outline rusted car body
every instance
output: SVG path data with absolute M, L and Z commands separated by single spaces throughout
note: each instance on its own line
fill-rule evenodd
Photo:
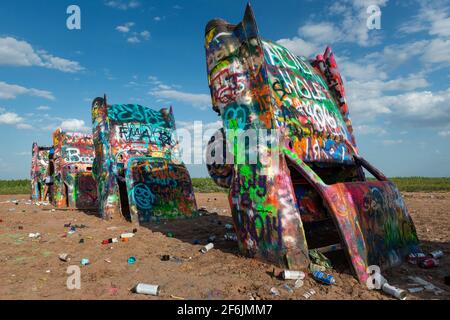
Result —
M 97 190 L 96 183 L 92 174 L 92 168 L 94 156 L 94 150 L 92 138 L 91 134 L 73 133 L 65 132 L 58 128 L 53 134 L 54 154 L 54 170 L 53 203 L 56 207 L 61 208 L 97 210 Z
M 92 114 L 94 133 L 95 155 L 95 174 L 98 185 L 98 192 L 100 196 L 99 206 L 100 212 L 105 219 L 120 217 L 135 223 L 147 222 L 152 220 L 194 217 L 198 213 L 190 176 L 182 161 L 177 155 L 177 139 L 175 133 L 175 122 L 172 109 L 165 108 L 156 111 L 144 106 L 133 104 L 122 104 L 108 105 L 105 97 L 94 99 L 92 106 Z
M 229 200 L 241 251 L 250 256 L 258 257 L 289 268 L 306 268 L 309 264 L 309 250 L 339 243 L 346 254 L 357 278 L 364 284 L 368 277 L 368 266 L 376 265 L 383 269 L 400 264 L 409 253 L 421 251 L 415 228 L 401 195 L 395 185 L 359 155 L 354 137 L 343 85 L 332 51 L 328 48 L 313 61 L 297 56 L 278 44 L 260 38 L 252 8 L 248 5 L 243 21 L 235 26 L 221 19 L 211 20 L 206 27 L 205 42 L 208 76 L 213 108 L 222 117 L 224 137 L 218 134 L 210 142 L 207 156 L 216 155 L 215 147 L 228 148 L 207 165 L 210 175 L 221 186 L 230 187 Z M 239 150 L 251 147 L 235 138 L 251 130 L 275 132 L 264 142 L 259 138 L 257 147 L 239 155 Z M 375 180 L 367 180 L 364 169 L 374 176 Z M 250 164 L 247 158 L 256 154 L 257 160 Z

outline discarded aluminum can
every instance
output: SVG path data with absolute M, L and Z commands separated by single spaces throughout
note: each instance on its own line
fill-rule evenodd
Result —
M 35 239 L 40 237 L 42 235 L 39 233 L 29 233 L 29 238 L 31 238 Z
M 392 286 L 387 283 L 385 283 L 384 285 L 383 283 L 382 289 L 384 292 L 401 300 L 406 300 L 406 291 L 396 287 Z
M 288 284 L 284 284 L 283 286 L 283 290 L 284 289 L 289 293 L 293 293 L 294 291 Z
M 430 256 L 435 259 L 441 258 L 443 255 L 443 251 L 441 250 L 436 250 L 434 251 L 430 253 L 429 252 L 429 256 Z
M 201 249 L 200 251 L 203 253 L 205 253 L 209 251 L 214 248 L 214 244 L 213 243 L 209 243 L 202 248 Z
M 237 241 L 237 235 L 233 233 L 227 233 L 224 235 L 224 239 L 228 241 Z
M 70 261 L 70 257 L 69 254 L 65 253 L 63 253 L 59 255 L 59 259 L 62 261 L 66 262 Z
M 422 287 L 418 287 L 414 288 L 410 288 L 406 289 L 409 291 L 407 292 L 414 293 L 415 293 L 423 291 L 425 289 Z
M 421 261 L 425 259 L 426 259 L 426 255 L 423 253 L 410 253 L 407 258 L 407 261 L 412 264 L 417 264 Z
M 305 277 L 305 273 L 301 271 L 288 270 L 284 270 L 282 273 L 282 275 L 283 279 L 287 280 L 291 280 L 304 279 Z
M 316 294 L 315 290 L 313 289 L 311 289 L 307 291 L 303 294 L 303 296 L 305 299 L 309 299 L 312 296 Z
M 84 265 L 89 265 L 90 263 L 89 259 L 85 258 L 84 257 L 81 261 L 81 265 L 86 266 Z
M 159 285 L 153 285 L 149 284 L 139 283 L 133 288 L 133 292 L 140 294 L 155 295 L 159 295 L 160 288 Z
M 124 233 L 119 236 L 123 239 L 124 238 L 129 238 L 134 237 L 134 233 Z
M 303 280 L 301 279 L 299 279 L 295 281 L 294 287 L 298 289 L 299 288 L 301 288 L 304 284 Z
M 438 260 L 433 258 L 428 258 L 424 260 L 420 262 L 419 261 L 419 266 L 422 268 L 428 269 L 431 268 L 438 266 L 439 264 Z
M 279 296 L 280 294 L 277 288 L 273 287 L 270 289 L 270 293 L 274 296 Z
M 335 278 L 331 275 L 320 271 L 316 271 L 312 273 L 314 278 L 318 281 L 325 284 L 330 285 L 335 284 Z
M 132 265 L 130 264 L 135 264 L 136 260 L 137 259 L 133 256 L 130 256 L 127 261 L 128 261 L 128 264 Z

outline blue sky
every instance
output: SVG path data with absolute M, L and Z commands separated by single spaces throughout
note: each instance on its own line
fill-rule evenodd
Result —
M 32 141 L 49 146 L 52 131 L 58 127 L 70 130 L 90 131 L 90 105 L 93 98 L 107 94 L 109 103 L 139 103 L 156 109 L 173 105 L 178 127 L 189 127 L 193 121 L 203 121 L 207 127 L 217 126 L 218 117 L 211 109 L 207 79 L 204 46 L 204 27 L 211 18 L 219 17 L 236 24 L 243 17 L 246 1 L 193 0 L 189 1 L 99 0 L 72 1 L 56 0 L 0 1 L 0 179 L 27 178 L 29 174 Z M 252 4 L 262 37 L 278 42 L 296 53 L 310 57 L 323 52 L 327 44 L 332 46 L 345 81 L 350 111 L 360 152 L 363 156 L 390 176 L 450 176 L 450 3 L 446 1 L 389 1 L 385 0 L 309 1 L 273 1 L 253 0 Z M 81 8 L 81 30 L 68 30 L 66 26 L 66 9 L 73 3 Z M 366 27 L 367 7 L 371 4 L 379 5 L 381 14 L 381 30 L 370 30 Z M 203 165 L 189 166 L 192 176 L 206 176 L 206 171 Z

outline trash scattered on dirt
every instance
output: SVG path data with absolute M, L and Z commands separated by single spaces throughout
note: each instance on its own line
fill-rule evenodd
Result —
M 387 282 L 383 284 L 381 288 L 383 292 L 384 292 L 400 300 L 406 300 L 407 296 L 406 291 L 404 290 L 391 285 Z
M 331 275 L 320 271 L 316 271 L 312 273 L 312 274 L 315 280 L 327 285 L 332 285 L 336 283 L 335 278 Z
M 84 244 L 85 242 L 83 238 L 79 240 L 80 245 L 81 244 Z
M 281 287 L 289 293 L 292 294 L 294 291 L 288 284 L 285 284 Z
M 81 261 L 81 265 L 85 266 L 90 264 L 90 263 L 89 259 L 85 258 L 84 257 Z
M 422 291 L 425 289 L 422 287 L 417 287 L 413 288 L 409 288 L 408 289 L 407 288 L 408 292 L 413 293 L 417 293 Z
M 441 289 L 429 282 L 417 276 L 408 276 L 409 279 L 415 284 L 423 286 L 426 291 L 428 291 L 432 292 L 436 295 L 438 295 L 444 292 L 445 291 Z
M 212 243 L 208 243 L 208 244 L 201 248 L 200 251 L 203 253 L 205 253 L 209 251 L 214 248 L 214 244 Z
M 171 232 L 167 232 L 167 237 L 173 238 L 174 236 L 175 235 Z
M 16 211 L 16 209 L 15 208 L 11 208 L 7 210 L 10 212 Z
M 228 241 L 237 241 L 238 239 L 237 240 L 237 235 L 233 233 L 227 233 L 224 235 L 224 239 Z
M 130 264 L 131 265 L 136 263 L 136 258 L 134 256 L 130 256 L 127 261 L 129 265 Z
M 65 253 L 61 253 L 63 254 L 59 254 L 59 258 L 60 260 L 65 262 L 69 262 L 71 258 L 70 258 L 69 254 Z
M 159 295 L 160 288 L 159 285 L 154 285 L 150 284 L 138 283 L 132 290 L 132 292 L 140 294 L 155 295 L 155 296 Z
M 310 289 L 306 291 L 303 295 L 303 296 L 305 299 L 309 299 L 312 296 L 316 294 L 316 291 L 314 289 Z
M 426 259 L 426 255 L 423 253 L 412 253 L 408 255 L 407 260 L 410 264 L 417 264 L 421 261 Z
M 285 280 L 291 280 L 304 279 L 305 277 L 305 273 L 301 271 L 289 270 L 284 270 L 282 273 L 282 278 Z
M 185 298 L 173 295 L 171 295 L 169 296 L 173 299 L 180 300 L 185 300 Z
M 433 252 L 429 253 L 429 256 L 435 259 L 439 259 L 439 258 L 443 257 L 443 251 L 441 250 L 434 250 L 436 251 L 431 251 Z
M 323 266 L 318 265 L 313 263 L 311 263 L 310 262 L 309 269 L 311 273 L 319 271 L 321 272 L 325 272 L 326 270 L 327 269 Z
M 133 233 L 122 233 L 120 237 L 121 239 L 130 238 L 134 237 L 135 234 Z
M 295 282 L 294 286 L 296 289 L 300 288 L 304 285 L 304 281 L 301 279 L 297 279 Z
M 109 238 L 111 239 L 104 240 L 103 239 L 102 244 L 106 245 L 112 243 L 118 243 L 118 239 L 116 238 Z
M 420 267 L 423 268 L 427 269 L 439 266 L 439 261 L 437 259 L 431 258 L 427 258 L 427 259 L 420 261 L 419 264 Z
M 41 237 L 41 234 L 39 233 L 29 233 L 28 237 L 31 238 L 36 239 Z
M 104 262 L 111 263 L 111 260 L 108 258 L 107 258 L 103 260 L 106 261 Z
M 274 296 L 280 296 L 280 293 L 278 289 L 274 287 L 273 286 L 270 290 L 270 293 Z

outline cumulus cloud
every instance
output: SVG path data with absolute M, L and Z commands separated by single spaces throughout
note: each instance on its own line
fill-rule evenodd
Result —
M 130 22 L 126 23 L 124 25 L 120 25 L 116 27 L 116 30 L 123 33 L 127 33 L 131 31 L 129 30 L 136 24 L 133 22 Z
M 11 37 L 0 37 L 0 65 L 23 66 L 35 66 L 58 70 L 63 72 L 74 73 L 84 70 L 84 68 L 77 62 L 55 56 L 43 50 L 35 50 L 28 42 L 15 39 Z
M 9 84 L 5 82 L 0 81 L 0 99 L 14 99 L 20 95 L 28 95 L 42 98 L 50 100 L 56 100 L 52 93 L 48 91 L 31 88 L 27 88 L 22 86 L 13 84 Z
M 121 10 L 125 10 L 138 8 L 141 5 L 139 1 L 135 0 L 128 0 L 130 1 L 124 0 L 107 0 L 106 2 L 105 0 L 105 5 L 109 7 Z
M 0 114 L 0 124 L 4 124 L 13 125 L 21 123 L 24 119 L 17 114 L 12 112 L 5 112 L 7 113 Z
M 91 132 L 91 128 L 87 126 L 84 120 L 76 119 L 66 119 L 62 121 L 58 127 L 65 131 L 76 132 L 88 133 Z

